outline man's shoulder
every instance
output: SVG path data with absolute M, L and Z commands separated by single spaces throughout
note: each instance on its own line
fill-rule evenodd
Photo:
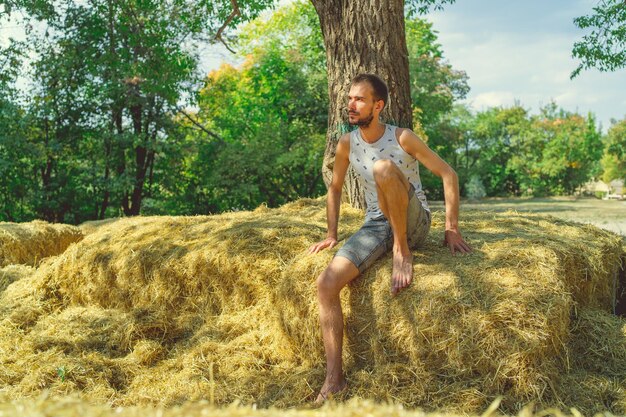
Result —
M 336 156 L 343 156 L 347 157 L 350 151 L 350 137 L 351 133 L 350 132 L 343 134 L 339 139 L 337 145 L 336 152 Z
M 406 152 L 414 157 L 414 158 L 419 159 L 418 155 L 423 153 L 425 148 L 427 148 L 425 135 L 421 135 L 420 132 L 416 132 L 411 129 L 407 128 L 402 128 L 398 127 L 396 130 L 396 135 L 397 141 L 401 148 Z
M 350 144 L 350 138 L 352 133 L 350 132 L 346 132 L 348 133 L 345 133 L 341 136 L 340 137 L 338 141 L 338 145 L 342 145 L 343 147 L 347 147 L 349 150 Z
M 396 127 L 395 134 L 397 139 L 400 143 L 403 141 L 415 139 L 419 139 L 419 136 L 412 130 L 408 128 L 398 127 Z

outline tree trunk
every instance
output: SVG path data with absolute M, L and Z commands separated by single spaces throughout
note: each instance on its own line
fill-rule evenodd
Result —
M 104 140 L 104 157 L 105 169 L 103 177 L 103 181 L 104 187 L 102 202 L 99 204 L 96 203 L 96 218 L 100 220 L 104 218 L 109 202 L 110 194 L 110 166 L 111 162 L 112 142 L 111 137 L 113 133 L 111 129 L 107 132 L 107 136 Z
M 404 0 L 311 0 L 319 16 L 327 57 L 329 100 L 329 121 L 326 147 L 322 171 L 324 181 L 327 187 L 332 179 L 332 171 L 337 143 L 340 136 L 350 130 L 347 120 L 347 96 L 352 78 L 360 73 L 373 73 L 385 80 L 389 88 L 389 101 L 381 116 L 385 121 L 403 127 L 412 127 L 412 114 L 410 96 L 408 57 L 405 35 L 404 12 Z M 352 205 L 358 208 L 365 208 L 363 191 L 351 167 L 346 178 L 344 193 Z
M 146 167 L 147 149 L 144 144 L 135 147 L 135 176 L 132 194 L 126 197 L 126 202 L 124 206 L 125 215 L 130 216 L 139 215 L 143 193 L 143 189 L 145 178 Z M 148 136 L 142 130 L 143 107 L 137 104 L 131 106 L 130 110 L 133 127 L 133 131 L 135 136 L 142 138 L 142 143 L 146 141 L 145 136 Z M 134 91 L 135 100 L 138 100 L 139 93 Z M 130 196 L 130 202 L 127 201 Z

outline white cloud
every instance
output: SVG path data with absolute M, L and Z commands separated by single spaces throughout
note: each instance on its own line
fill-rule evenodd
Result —
M 511 105 L 514 102 L 515 98 L 512 92 L 508 91 L 492 91 L 488 92 L 485 92 L 477 95 L 470 100 L 470 104 L 474 109 L 480 110 L 488 107 L 507 106 Z
M 471 89 L 467 101 L 477 110 L 487 106 L 508 106 L 518 99 L 523 106 L 535 110 L 553 100 L 568 111 L 594 112 L 605 127 L 609 125 L 610 118 L 623 118 L 626 111 L 624 99 L 626 95 L 626 70 L 610 73 L 601 73 L 595 70 L 582 72 L 575 80 L 570 80 L 570 74 L 578 64 L 571 56 L 573 43 L 582 38 L 583 33 L 572 24 L 573 17 L 591 13 L 596 0 L 553 0 L 549 2 L 538 0 L 528 0 L 523 3 L 504 3 L 497 0 L 483 0 L 470 2 L 459 2 L 447 7 L 444 11 L 431 14 L 427 18 L 434 22 L 434 29 L 438 31 L 444 54 L 453 67 L 467 72 Z

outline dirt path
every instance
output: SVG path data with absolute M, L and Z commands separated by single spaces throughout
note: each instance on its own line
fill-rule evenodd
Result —
M 492 211 L 498 211 L 515 210 L 521 212 L 525 211 L 529 212 L 549 214 L 563 219 L 592 224 L 598 227 L 615 232 L 626 237 L 626 201 L 611 200 L 607 201 L 591 198 L 553 197 L 549 198 L 537 198 L 529 199 L 525 198 L 509 199 L 490 198 L 477 202 L 463 201 L 460 209 L 474 209 Z M 443 210 L 443 203 L 439 201 L 429 203 L 435 210 Z

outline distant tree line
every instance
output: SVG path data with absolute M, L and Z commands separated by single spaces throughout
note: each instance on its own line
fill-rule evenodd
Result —
M 277 205 L 302 197 L 316 197 L 326 192 L 321 171 L 328 125 L 328 95 L 325 50 L 315 9 L 307 2 L 297 2 L 281 8 L 267 18 L 249 21 L 230 42 L 243 64 L 236 66 L 225 65 L 205 76 L 198 72 L 199 52 L 188 45 L 206 35 L 207 29 L 195 16 L 203 10 L 187 10 L 175 2 L 151 2 L 92 0 L 79 3 L 68 2 L 63 14 L 47 13 L 47 32 L 28 34 L 39 53 L 29 67 L 35 84 L 29 91 L 17 90 L 16 82 L 23 49 L 16 41 L 0 53 L 0 221 L 26 221 L 35 218 L 72 223 L 121 215 L 154 214 L 202 214 Z M 593 116 L 566 112 L 552 102 L 534 115 L 520 105 L 474 112 L 456 103 L 469 92 L 468 77 L 447 62 L 430 23 L 411 17 L 406 23 L 414 129 L 425 132 L 429 145 L 457 170 L 464 195 L 481 196 L 570 194 L 593 177 L 626 178 L 626 120 L 616 122 L 603 137 Z M 425 171 L 421 174 L 430 198 L 441 198 L 441 184 Z

